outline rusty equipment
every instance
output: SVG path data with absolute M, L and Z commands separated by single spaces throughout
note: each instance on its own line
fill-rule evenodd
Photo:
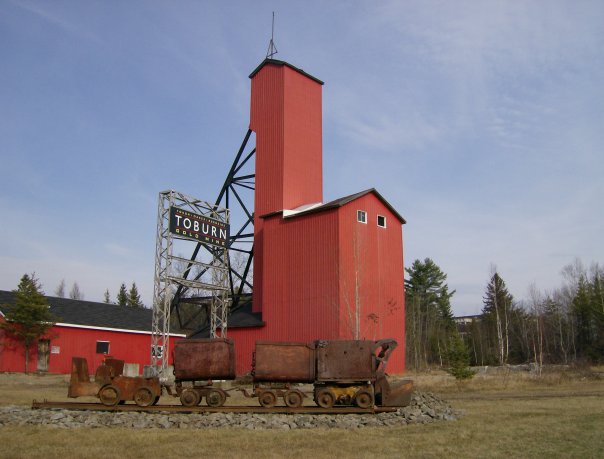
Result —
M 413 385 L 409 380 L 398 382 L 391 381 L 386 375 L 385 370 L 390 355 L 397 346 L 397 342 L 391 339 L 376 341 L 346 340 L 317 341 L 310 343 L 280 342 L 257 342 L 253 360 L 252 372 L 254 387 L 252 395 L 242 391 L 248 397 L 256 396 L 263 407 L 272 408 L 280 397 L 289 408 L 301 407 L 306 394 L 293 385 L 297 383 L 313 383 L 313 400 L 322 408 L 329 409 L 336 405 L 355 405 L 363 410 L 375 406 L 405 406 L 409 404 Z
M 253 391 L 249 394 L 245 388 L 238 389 L 247 397 L 255 397 L 264 410 L 282 410 L 276 405 L 281 399 L 289 413 L 309 409 L 302 406 L 305 399 L 311 396 L 322 412 L 358 410 L 362 412 L 375 412 L 409 405 L 414 384 L 409 380 L 395 381 L 386 375 L 387 362 L 397 343 L 393 338 L 376 341 L 354 340 L 322 340 L 309 343 L 258 341 L 253 355 L 252 374 Z M 183 407 L 196 408 L 204 399 L 210 410 L 218 409 L 224 405 L 229 392 L 213 384 L 213 380 L 235 380 L 235 351 L 233 341 L 225 338 L 211 339 L 180 340 L 174 347 L 174 387 L 166 386 L 168 394 L 179 397 Z M 162 387 L 157 377 L 148 378 L 123 376 L 124 361 L 107 358 L 95 372 L 94 381 L 90 380 L 86 358 L 74 357 L 72 361 L 72 372 L 68 395 L 73 398 L 83 396 L 97 396 L 106 407 L 114 407 L 132 399 L 140 408 L 156 404 L 161 394 Z M 311 391 L 303 390 L 301 384 L 313 385 Z
M 82 396 L 97 396 L 105 406 L 112 406 L 132 400 L 139 406 L 144 407 L 157 403 L 161 394 L 161 386 L 157 377 L 148 378 L 123 376 L 124 361 L 110 358 L 105 359 L 95 372 L 94 381 L 90 381 L 87 359 L 80 357 L 73 357 L 71 377 L 68 392 L 68 397 L 75 398 Z
M 184 406 L 191 407 L 196 406 L 204 399 L 209 407 L 219 407 L 223 405 L 229 395 L 225 390 L 213 386 L 212 379 L 218 379 L 231 380 L 235 379 L 235 354 L 233 341 L 225 338 L 218 338 L 214 339 L 198 339 L 182 340 L 177 342 L 174 349 L 174 367 L 176 394 Z

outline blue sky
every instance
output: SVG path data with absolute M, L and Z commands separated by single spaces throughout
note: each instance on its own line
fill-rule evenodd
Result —
M 36 271 L 49 295 L 64 278 L 68 286 L 77 281 L 87 300 L 100 300 L 107 287 L 114 297 L 121 282 L 136 282 L 148 306 L 152 296 L 158 192 L 170 188 L 213 202 L 249 124 L 249 74 L 264 58 L 270 37 L 271 13 L 276 12 L 275 41 L 279 57 L 323 80 L 324 199 L 329 200 L 375 186 L 408 221 L 404 228 L 405 263 L 429 256 L 447 273 L 455 314 L 479 313 L 491 265 L 495 264 L 516 299 L 525 298 L 530 284 L 547 291 L 561 284 L 560 269 L 578 257 L 586 263 L 604 261 L 602 196 L 604 188 L 604 1 L 291 1 L 25 1 L 0 0 L 0 289 L 14 290 L 22 273 Z

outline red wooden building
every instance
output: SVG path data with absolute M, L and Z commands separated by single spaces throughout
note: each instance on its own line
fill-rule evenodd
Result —
M 129 368 L 142 374 L 143 366 L 150 364 L 152 310 L 148 309 L 138 309 L 110 304 L 51 297 L 47 297 L 51 312 L 57 319 L 56 323 L 45 337 L 38 342 L 30 351 L 29 371 L 67 374 L 71 372 L 71 359 L 74 355 L 88 359 L 89 370 L 94 371 L 106 357 L 110 356 L 134 365 Z M 25 368 L 24 349 L 22 343 L 14 340 L 0 329 L 0 372 L 23 372 Z M 5 311 L 14 304 L 14 292 L 0 291 L 0 320 L 4 320 Z M 181 339 L 186 335 L 172 334 L 171 340 Z
M 228 336 L 236 343 L 238 373 L 249 371 L 255 340 L 309 341 L 319 339 L 367 339 L 394 338 L 400 343 L 389 363 L 390 374 L 404 372 L 405 338 L 402 225 L 406 221 L 374 188 L 323 204 L 322 184 L 322 81 L 283 61 L 267 59 L 251 74 L 251 129 L 256 133 L 256 171 L 254 214 L 254 288 L 251 310 L 236 312 L 229 320 Z

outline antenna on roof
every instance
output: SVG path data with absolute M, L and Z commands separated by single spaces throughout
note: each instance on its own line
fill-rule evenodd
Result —
M 274 32 L 275 14 L 273 10 L 272 15 L 272 28 L 271 37 L 268 48 L 266 58 L 268 59 L 272 59 L 274 55 L 278 53 L 278 51 L 274 43 Z

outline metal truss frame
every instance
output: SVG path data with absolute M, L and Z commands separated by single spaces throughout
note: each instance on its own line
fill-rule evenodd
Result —
M 186 195 L 173 190 L 159 192 L 153 308 L 151 361 L 152 366 L 161 378 L 168 378 L 167 371 L 169 352 L 170 319 L 173 301 L 179 291 L 186 289 L 201 289 L 210 292 L 210 332 L 212 337 L 222 336 L 226 338 L 229 301 L 229 264 L 228 247 L 223 247 L 195 242 L 170 232 L 170 207 L 179 208 L 229 224 L 230 216 L 229 210 Z M 176 238 L 196 244 L 196 251 L 203 246 L 210 254 L 208 261 L 201 261 L 184 259 L 173 254 L 173 245 Z M 176 272 L 174 263 L 184 262 L 188 263 L 185 272 Z M 199 274 L 193 279 L 188 279 L 189 272 L 195 266 Z
M 253 290 L 253 281 L 248 278 L 253 265 L 254 214 L 252 209 L 246 205 L 242 191 L 255 191 L 255 173 L 244 173 L 245 168 L 255 156 L 256 148 L 252 149 L 246 153 L 247 145 L 253 131 L 249 128 L 238 151 L 216 200 L 214 205 L 229 209 L 232 215 L 235 209 L 243 218 L 241 225 L 235 233 L 231 227 L 232 234 L 227 244 L 229 261 L 228 281 L 231 313 L 245 302 L 246 298 L 250 297 Z M 185 329 L 190 324 L 183 320 L 179 307 L 180 302 L 203 304 L 209 297 L 191 296 L 186 295 L 191 288 L 182 282 L 178 287 L 172 301 L 171 307 L 177 316 L 180 327 Z M 188 279 L 191 274 L 191 268 L 196 264 L 196 260 L 203 245 L 197 244 L 188 262 L 188 266 L 184 273 L 184 278 Z M 230 258 L 233 253 L 238 253 L 243 263 L 239 265 L 232 263 Z M 192 276 L 194 282 L 206 273 L 203 269 Z

